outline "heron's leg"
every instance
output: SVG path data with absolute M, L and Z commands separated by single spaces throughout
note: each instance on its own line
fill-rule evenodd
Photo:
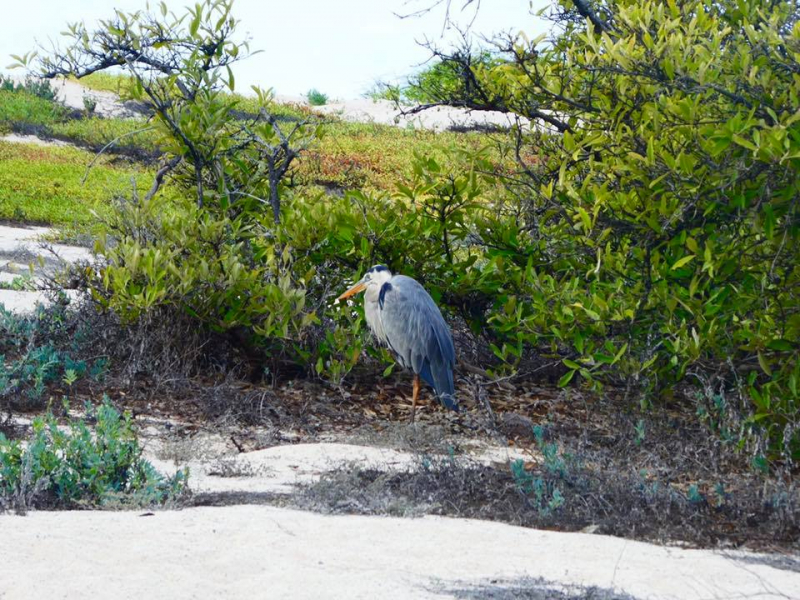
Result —
M 412 406 L 411 414 L 410 419 L 412 423 L 414 422 L 416 405 L 419 394 L 420 388 L 420 378 L 418 374 L 415 374 L 413 380 Z

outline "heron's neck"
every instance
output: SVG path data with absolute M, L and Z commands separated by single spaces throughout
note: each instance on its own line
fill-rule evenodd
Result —
M 365 298 L 367 302 L 377 302 L 380 294 L 380 290 L 384 282 L 371 282 L 365 291 Z

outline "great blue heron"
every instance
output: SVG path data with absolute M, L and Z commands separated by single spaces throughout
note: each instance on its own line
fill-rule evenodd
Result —
M 455 352 L 450 330 L 437 306 L 429 294 L 415 279 L 402 275 L 393 275 L 385 265 L 378 265 L 369 269 L 360 281 L 336 299 L 342 300 L 365 290 L 365 314 L 368 325 L 378 341 L 388 346 L 402 367 L 412 369 L 414 373 L 411 418 L 413 422 L 420 387 L 420 377 L 433 388 L 439 401 L 447 408 L 458 411 L 458 404 L 454 394 L 453 370 L 455 362 Z

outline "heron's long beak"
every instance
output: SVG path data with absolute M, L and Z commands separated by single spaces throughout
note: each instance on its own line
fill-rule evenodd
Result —
M 366 289 L 366 284 L 360 281 L 337 298 L 337 302 L 348 298 Z

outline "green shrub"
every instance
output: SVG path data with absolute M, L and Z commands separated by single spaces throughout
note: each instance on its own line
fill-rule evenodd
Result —
M 21 409 L 26 410 L 43 408 L 50 398 L 47 392 L 51 384 L 63 382 L 70 386 L 78 380 L 88 375 L 95 379 L 101 378 L 105 368 L 105 360 L 101 357 L 87 362 L 81 358 L 81 338 L 86 332 L 80 328 L 74 327 L 69 318 L 65 302 L 63 298 L 48 308 L 39 305 L 31 315 L 15 314 L 7 310 L 0 303 L 0 410 L 11 409 Z
M 50 102 L 55 102 L 56 94 L 48 80 L 39 79 L 27 76 L 23 83 L 15 83 L 13 79 L 4 77 L 0 74 L 0 91 L 4 91 L 22 93 L 28 94 Z
M 800 205 L 796 202 L 800 149 L 797 80 L 800 27 L 794 3 L 695 0 L 681 3 L 613 1 L 603 3 L 602 13 L 594 13 L 594 4 L 563 1 L 551 17 L 564 27 L 553 41 L 497 40 L 504 62 L 472 66 L 451 53 L 450 62 L 461 69 L 465 85 L 435 97 L 469 107 L 501 110 L 535 120 L 552 131 L 522 130 L 510 152 L 519 156 L 517 174 L 505 180 L 516 193 L 516 223 L 499 214 L 494 228 L 480 232 L 495 251 L 487 267 L 502 272 L 508 294 L 505 308 L 490 317 L 496 328 L 509 332 L 508 346 L 497 346 L 499 357 L 513 364 L 525 348 L 536 348 L 564 364 L 563 385 L 580 381 L 596 387 L 608 381 L 642 391 L 643 405 L 671 394 L 682 381 L 734 398 L 742 417 L 736 436 L 756 450 L 768 445 L 770 457 L 800 458 L 800 253 Z M 532 152 L 540 156 L 534 163 L 523 158 Z
M 573 456 L 560 451 L 558 443 L 545 441 L 546 432 L 544 427 L 538 425 L 532 428 L 537 449 L 542 456 L 542 464 L 539 474 L 535 475 L 527 469 L 524 461 L 520 459 L 511 462 L 510 467 L 512 476 L 519 492 L 529 499 L 540 514 L 545 517 L 565 505 L 565 500 L 562 490 L 576 486 L 571 475 L 571 470 L 580 473 L 586 469 Z
M 33 507 L 118 506 L 147 506 L 161 504 L 176 499 L 186 488 L 188 471 L 181 471 L 171 478 L 164 478 L 144 459 L 129 414 L 121 415 L 106 398 L 99 407 L 86 406 L 87 418 L 95 423 L 91 429 L 84 419 L 73 419 L 63 428 L 52 414 L 34 419 L 31 436 L 24 445 L 0 435 L 0 506 L 5 504 L 22 511 Z
M 409 84 L 403 91 L 403 95 L 408 101 L 419 104 L 434 103 L 443 96 L 457 96 L 463 94 L 469 90 L 463 70 L 474 70 L 493 67 L 503 63 L 501 59 L 487 51 L 469 52 L 457 52 L 452 60 L 437 60 L 432 64 L 410 78 Z
M 17 291 L 31 291 L 36 289 L 35 283 L 30 273 L 25 273 L 15 277 L 9 281 L 0 281 L 0 289 L 5 289 Z
M 66 116 L 66 108 L 49 100 L 38 97 L 25 91 L 12 92 L 5 89 L 0 89 L 0 124 L 12 125 L 18 123 L 39 126 L 48 126 L 62 121 Z
M 97 101 L 93 97 L 88 95 L 84 95 L 82 100 L 85 112 L 89 116 L 93 115 L 96 109 L 97 105 Z
M 232 219 L 211 213 L 188 202 L 177 201 L 168 206 L 160 199 L 120 201 L 107 222 L 112 238 L 98 242 L 97 250 L 105 256 L 107 265 L 92 285 L 97 300 L 129 322 L 136 320 L 148 312 L 167 307 L 186 313 L 210 330 L 221 331 L 244 327 L 264 343 L 296 340 L 316 317 L 313 310 L 307 309 L 304 286 L 314 273 L 292 273 L 292 253 L 289 247 L 275 244 L 242 219 Z
M 363 95 L 364 97 L 374 100 L 372 101 L 385 100 L 397 103 L 407 102 L 403 95 L 405 89 L 399 85 L 384 83 L 376 83 L 373 87 L 367 90 Z
M 398 85 L 385 83 L 378 83 L 364 95 L 374 100 L 387 100 L 398 103 L 409 104 L 419 104 L 436 103 L 442 99 L 463 94 L 466 89 L 464 73 L 466 69 L 473 69 L 501 64 L 501 59 L 490 51 L 470 51 L 464 52 L 457 52 L 453 59 L 436 58 L 434 62 L 408 78 L 407 83 Z
M 329 100 L 328 96 L 315 88 L 312 88 L 306 95 L 308 102 L 311 106 L 321 106 L 327 104 Z

